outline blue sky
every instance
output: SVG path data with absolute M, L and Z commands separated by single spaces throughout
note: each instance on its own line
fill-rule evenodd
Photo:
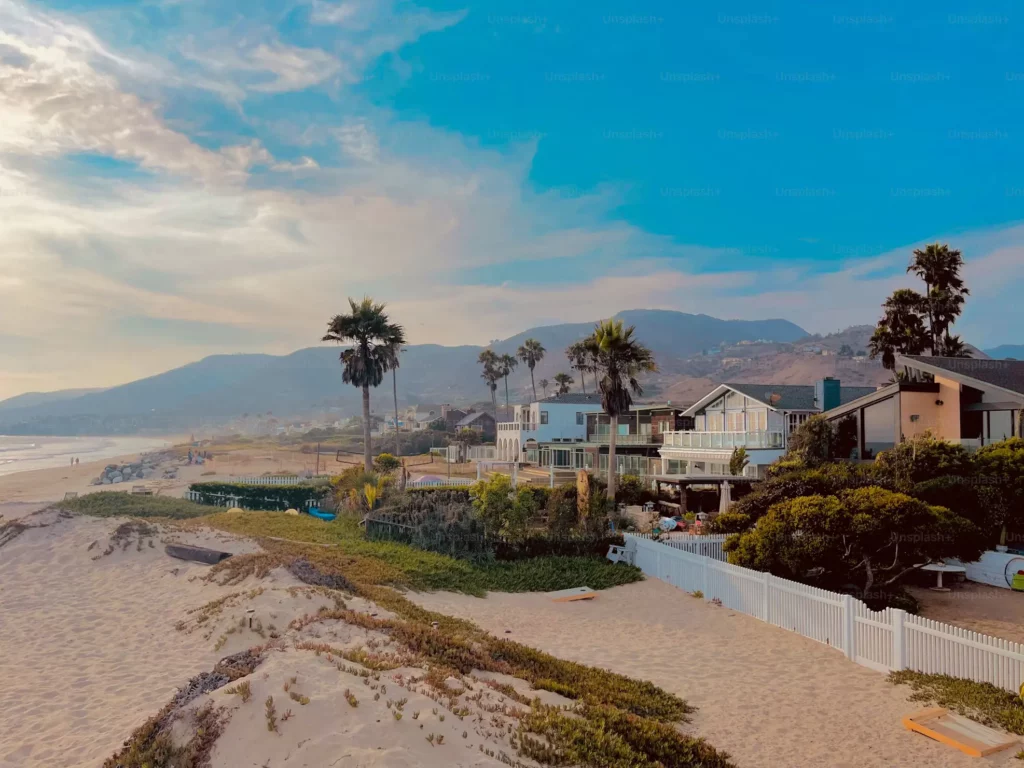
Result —
M 1024 62 L 1015 51 L 1024 15 L 1014 3 L 733 3 L 683 8 L 677 3 L 475 3 L 343 0 L 87 2 L 0 0 L 0 306 L 5 342 L 0 343 L 0 397 L 32 389 L 115 384 L 220 351 L 285 352 L 317 342 L 324 322 L 352 294 L 385 299 L 416 342 L 477 343 L 550 322 L 591 320 L 621 309 L 648 306 L 742 318 L 785 317 L 817 333 L 875 320 L 887 292 L 908 282 L 903 270 L 914 246 L 940 239 L 964 250 L 973 295 L 959 329 L 975 344 L 1022 343 L 1019 292 L 1024 286 L 1022 136 Z

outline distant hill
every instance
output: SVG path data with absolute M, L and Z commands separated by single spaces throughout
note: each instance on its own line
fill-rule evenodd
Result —
M 51 393 L 44 395 L 23 395 L 0 404 L 0 434 L 128 434 L 143 430 L 179 430 L 222 423 L 246 413 L 266 413 L 285 418 L 336 408 L 347 414 L 358 412 L 359 390 L 342 383 L 337 347 L 313 347 L 283 356 L 259 354 L 217 355 L 152 377 L 100 391 Z M 649 382 L 651 396 L 658 395 L 681 374 L 685 374 L 689 359 L 711 349 L 720 349 L 744 341 L 786 344 L 808 336 L 799 326 L 784 320 L 739 321 L 661 310 L 630 310 L 617 316 L 636 327 L 638 337 L 652 349 L 663 371 Z M 410 345 L 403 353 L 398 374 L 399 400 L 404 403 L 422 402 L 464 404 L 490 398 L 476 360 L 483 347 L 471 346 Z M 513 353 L 526 338 L 537 338 L 546 348 L 548 353 L 535 372 L 536 381 L 570 370 L 563 352 L 567 345 L 593 331 L 594 322 L 536 327 L 492 345 L 498 353 Z M 510 398 L 517 401 L 530 397 L 530 371 L 521 365 L 509 378 Z M 374 395 L 373 406 L 378 413 L 391 407 L 390 381 Z M 499 388 L 499 400 L 504 401 L 504 385 Z
M 79 397 L 85 394 L 102 391 L 102 388 L 72 389 L 46 393 L 38 392 L 25 393 L 5 400 L 0 401 L 0 411 L 18 408 L 22 408 L 62 401 Z
M 991 349 L 985 350 L 985 352 L 990 358 L 997 359 L 1003 359 L 1012 358 L 1018 360 L 1024 360 L 1024 345 L 1001 345 Z

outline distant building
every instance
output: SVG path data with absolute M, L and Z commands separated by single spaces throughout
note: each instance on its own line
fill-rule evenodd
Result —
M 490 440 L 495 438 L 495 421 L 492 415 L 484 411 L 475 411 L 465 415 L 462 419 L 455 424 L 455 431 L 467 429 L 479 432 L 484 440 Z

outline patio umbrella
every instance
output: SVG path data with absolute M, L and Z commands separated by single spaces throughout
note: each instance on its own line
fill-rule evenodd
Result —
M 731 496 L 731 485 L 727 482 L 723 482 L 720 487 L 720 503 L 719 512 L 723 513 L 727 512 L 732 503 Z

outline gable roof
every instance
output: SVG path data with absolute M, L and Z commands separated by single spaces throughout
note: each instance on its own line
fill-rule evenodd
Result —
M 490 415 L 484 411 L 474 411 L 463 417 L 456 425 L 458 427 L 464 427 L 469 426 L 482 417 L 490 417 Z
M 1020 396 L 1024 396 L 1024 362 L 1020 361 L 918 356 L 899 356 L 897 363 L 933 374 L 950 374 L 953 379 L 973 381 L 999 388 Z
M 815 387 L 811 385 L 788 385 L 745 383 L 725 383 L 717 387 L 711 392 L 685 411 L 685 415 L 692 416 L 729 390 L 737 392 L 755 401 L 777 410 L 808 411 L 821 411 L 815 403 Z M 840 404 L 842 405 L 875 392 L 875 387 L 840 386 Z M 768 399 L 778 396 L 774 404 L 770 404 Z

